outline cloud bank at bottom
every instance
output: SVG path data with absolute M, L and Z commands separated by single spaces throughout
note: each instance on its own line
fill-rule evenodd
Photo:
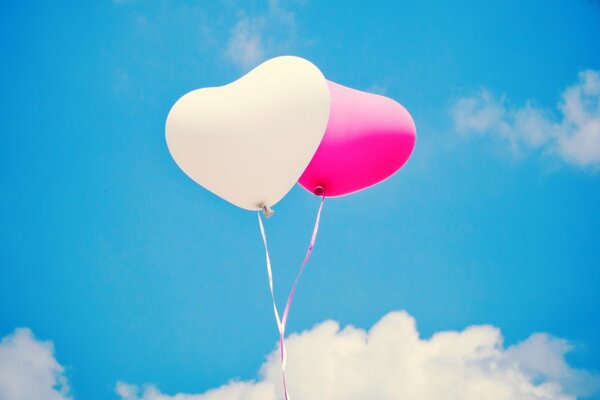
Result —
M 472 326 L 460 331 L 442 331 L 427 339 L 421 338 L 416 328 L 415 319 L 405 312 L 390 312 L 368 330 L 349 326 L 341 328 L 337 322 L 327 321 L 299 334 L 291 334 L 287 341 L 288 355 L 287 375 L 289 391 L 293 399 L 357 400 L 372 399 L 385 400 L 400 399 L 423 400 L 441 399 L 482 400 L 536 400 L 541 399 L 566 400 L 594 395 L 600 388 L 600 376 L 592 372 L 574 368 L 566 362 L 565 356 L 573 347 L 565 340 L 539 332 L 514 346 L 504 347 L 500 329 L 488 325 Z M 19 329 L 0 341 L 0 399 L 23 400 L 45 398 L 55 400 L 73 399 L 63 367 L 56 361 L 51 343 L 38 341 L 28 329 Z M 233 381 L 200 394 L 163 394 L 155 384 L 140 385 L 118 382 L 114 391 L 121 400 L 273 400 L 283 398 L 278 354 L 275 349 L 261 366 L 258 381 Z
M 342 329 L 337 322 L 327 321 L 299 334 L 292 334 L 287 341 L 288 355 L 287 373 L 289 392 L 293 399 L 395 400 L 400 399 L 423 400 L 454 399 L 469 400 L 496 399 L 533 400 L 542 399 L 565 400 L 593 394 L 600 387 L 600 377 L 588 371 L 574 369 L 565 362 L 565 355 L 572 347 L 566 340 L 552 337 L 542 333 L 534 334 L 519 344 L 505 348 L 500 329 L 486 325 L 469 327 L 460 332 L 450 331 L 439 332 L 428 339 L 420 338 L 415 319 L 405 312 L 390 312 L 367 331 L 350 325 Z M 146 384 L 141 387 L 119 382 L 115 388 L 122 400 L 273 400 L 283 398 L 278 354 L 275 350 L 261 367 L 258 381 L 233 381 L 202 394 L 162 394 L 156 386 Z

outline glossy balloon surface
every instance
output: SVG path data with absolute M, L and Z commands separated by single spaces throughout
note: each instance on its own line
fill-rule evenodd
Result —
M 352 89 L 332 82 L 328 82 L 331 106 L 327 128 L 325 134 L 317 151 L 299 180 L 300 184 L 309 191 L 318 195 L 324 193 L 327 197 L 338 196 L 352 193 L 376 184 L 392 175 L 406 163 L 414 148 L 416 139 L 416 128 L 411 116 L 403 106 L 389 98 Z
M 180 98 L 171 109 L 166 122 L 166 141 L 171 154 L 181 169 L 196 182 L 215 194 L 244 209 L 257 210 L 263 205 L 272 206 L 288 193 L 305 169 L 321 141 L 327 124 L 330 107 L 327 82 L 318 68 L 308 61 L 298 57 L 284 56 L 266 61 L 236 81 L 224 86 L 194 90 Z

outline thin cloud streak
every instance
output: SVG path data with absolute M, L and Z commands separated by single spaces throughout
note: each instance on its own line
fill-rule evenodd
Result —
M 268 57 L 291 50 L 295 46 L 297 39 L 295 13 L 286 9 L 276 0 L 270 0 L 266 11 L 262 14 L 250 16 L 243 12 L 239 12 L 237 21 L 231 29 L 225 52 L 227 59 L 241 69 L 247 69 L 255 66 Z
M 511 107 L 505 97 L 496 98 L 486 88 L 474 96 L 459 99 L 451 110 L 456 131 L 466 135 L 487 135 L 500 138 L 509 144 L 514 153 L 520 154 L 535 150 L 556 157 L 569 165 L 595 170 L 600 169 L 600 71 L 588 70 L 580 73 L 578 82 L 564 90 L 555 111 L 535 107 L 530 101 L 524 107 Z

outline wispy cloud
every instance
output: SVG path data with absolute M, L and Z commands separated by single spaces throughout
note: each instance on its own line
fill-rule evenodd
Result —
M 493 135 L 505 140 L 515 152 L 523 152 L 529 150 L 538 150 L 544 153 L 554 155 L 568 164 L 597 170 L 600 166 L 600 71 L 588 70 L 579 73 L 579 82 L 565 89 L 556 110 L 549 110 L 536 107 L 530 103 L 522 107 L 511 106 L 505 97 L 494 97 L 488 90 L 482 90 L 478 95 L 459 99 L 452 109 L 453 120 L 458 131 L 467 134 Z
M 21 400 L 71 400 L 67 379 L 64 373 L 64 368 L 55 360 L 52 343 L 41 341 L 35 338 L 29 328 L 17 329 L 14 333 L 3 338 L 0 343 L 0 399 Z
M 299 48 L 306 45 L 310 42 L 302 40 L 298 34 L 296 18 L 296 10 L 303 6 L 303 0 L 271 0 L 256 2 L 241 2 L 234 0 L 222 0 L 220 4 L 222 14 L 209 16 L 205 6 L 197 4 L 169 4 L 161 8 L 161 13 L 153 13 L 139 6 L 135 0 L 112 0 L 115 5 L 133 4 L 131 10 L 132 26 L 135 31 L 134 37 L 142 37 L 146 42 L 164 40 L 164 31 L 169 23 L 176 19 L 179 23 L 179 28 L 188 35 L 193 35 L 190 40 L 195 39 L 201 52 L 219 57 L 226 62 L 232 64 L 244 72 L 269 58 L 284 54 L 296 53 Z
M 295 398 L 364 400 L 368 399 L 389 400 L 403 398 L 416 400 L 453 399 L 569 400 L 594 393 L 600 383 L 598 376 L 586 371 L 574 369 L 565 362 L 565 355 L 572 347 L 567 341 L 544 334 L 535 334 L 518 344 L 505 349 L 500 331 L 492 326 L 472 326 L 460 332 L 452 331 L 439 332 L 429 339 L 421 338 L 416 328 L 415 320 L 405 312 L 392 312 L 384 317 L 368 331 L 350 326 L 340 329 L 339 323 L 328 321 L 300 334 L 292 335 L 288 341 L 288 379 L 290 394 Z M 122 400 L 274 400 L 282 397 L 277 351 L 270 354 L 260 370 L 260 381 L 234 381 L 202 394 L 187 394 L 165 395 L 154 385 L 138 386 L 120 382 L 115 389 Z
M 386 95 L 388 89 L 386 85 L 374 83 L 366 89 L 367 92 L 382 95 Z
M 251 18 L 243 14 L 232 29 L 226 52 L 228 58 L 240 67 L 247 68 L 255 65 L 263 59 L 266 51 L 262 32 L 266 23 L 265 17 L 257 17 Z
M 296 22 L 294 12 L 285 9 L 278 0 L 269 0 L 267 9 L 264 13 L 251 16 L 244 12 L 239 13 L 236 23 L 231 29 L 225 54 L 229 60 L 242 69 L 247 69 L 254 66 L 266 58 L 275 54 L 290 50 L 296 40 Z

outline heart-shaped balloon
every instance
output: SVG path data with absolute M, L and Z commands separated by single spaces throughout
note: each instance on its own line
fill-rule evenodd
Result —
M 291 56 L 283 56 L 266 61 L 236 81 L 224 86 L 194 90 L 180 98 L 171 109 L 166 122 L 166 141 L 171 154 L 181 169 L 196 182 L 215 194 L 244 209 L 255 210 L 274 205 L 288 193 L 305 169 L 318 147 L 326 129 L 330 107 L 327 82 L 318 68 L 305 59 Z
M 328 82 L 331 108 L 326 132 L 317 151 L 299 181 L 304 188 L 313 193 L 330 197 L 348 194 L 374 185 L 390 176 L 403 166 L 408 159 L 414 147 L 416 139 L 416 128 L 411 116 L 403 106 L 389 98 L 352 89 L 332 82 Z

